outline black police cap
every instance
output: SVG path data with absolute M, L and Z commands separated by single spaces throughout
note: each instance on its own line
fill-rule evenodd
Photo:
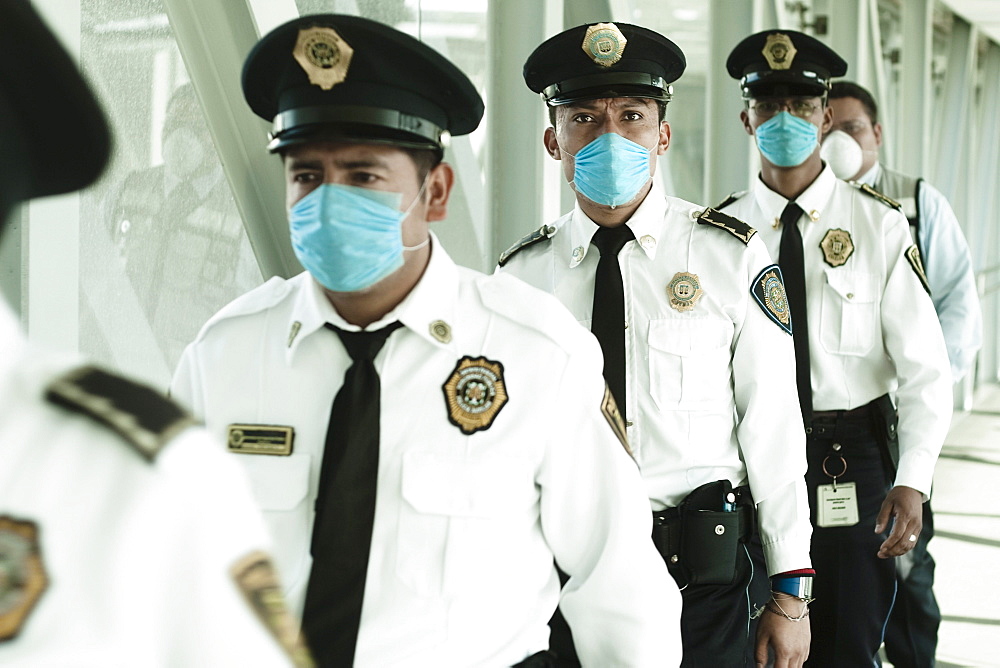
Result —
M 821 96 L 828 91 L 831 78 L 846 75 L 848 65 L 836 52 L 814 37 L 797 31 L 787 30 L 768 30 L 753 34 L 741 41 L 730 53 L 726 65 L 729 75 L 740 82 L 744 97 L 794 95 L 810 95 Z
M 88 186 L 98 178 L 107 164 L 111 148 L 110 132 L 102 109 L 74 62 L 28 1 L 0 1 L 0 150 L 0 225 L 14 205 L 27 199 L 70 192 Z
M 468 134 L 479 126 L 485 107 L 473 84 L 456 66 L 422 42 L 389 26 L 361 17 L 331 14 L 303 16 L 278 27 L 261 39 L 249 54 L 243 67 L 242 82 L 245 99 L 257 115 L 274 123 L 268 148 L 274 152 L 293 144 L 324 139 L 345 139 L 393 144 L 406 147 L 443 149 L 450 136 Z
M 547 104 L 554 106 L 582 100 L 610 97 L 639 97 L 668 102 L 672 94 L 671 83 L 680 77 L 686 66 L 685 56 L 679 47 L 664 36 L 643 27 L 624 23 L 599 23 L 574 27 L 552 37 L 537 47 L 528 58 L 523 69 L 524 81 L 533 92 L 540 93 Z

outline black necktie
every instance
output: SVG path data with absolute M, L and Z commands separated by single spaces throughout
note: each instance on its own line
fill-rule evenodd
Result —
M 374 517 L 379 451 L 380 380 L 373 361 L 391 333 L 403 325 L 396 321 L 385 328 L 371 332 L 348 332 L 326 324 L 337 333 L 353 361 L 335 398 L 331 410 L 315 506 L 316 511 L 310 551 L 313 559 L 303 615 L 303 631 L 319 666 L 352 666 L 364 594 Z
M 803 241 L 797 223 L 803 211 L 795 201 L 789 201 L 781 215 L 782 232 L 779 251 L 779 261 L 785 285 L 791 316 L 796 365 L 796 383 L 804 422 L 808 427 L 812 414 L 812 402 L 807 312 L 806 307 L 806 287 L 804 274 Z
M 626 416 L 625 367 L 625 312 L 623 283 L 618 254 L 627 242 L 634 239 L 634 234 L 628 226 L 623 224 L 617 227 L 600 227 L 590 242 L 600 250 L 600 259 L 596 270 L 592 322 L 592 332 L 599 341 L 604 357 L 604 375 L 624 422 Z

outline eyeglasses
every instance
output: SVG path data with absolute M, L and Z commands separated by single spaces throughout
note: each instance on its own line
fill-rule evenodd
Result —
M 819 107 L 805 99 L 787 99 L 785 100 L 766 100 L 758 102 L 750 108 L 760 117 L 770 117 L 780 112 L 781 110 L 786 109 L 793 115 L 803 118 L 809 118 Z

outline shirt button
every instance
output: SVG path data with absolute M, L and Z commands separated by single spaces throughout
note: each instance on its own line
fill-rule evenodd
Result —
M 584 250 L 582 246 L 577 246 L 579 247 L 574 248 L 572 252 L 572 257 L 575 259 L 580 259 L 583 255 Z
M 854 295 L 853 293 L 847 293 L 846 297 L 848 298 L 846 299 L 853 299 Z
M 820 214 L 819 211 L 814 209 L 810 211 L 808 215 L 812 221 L 816 221 L 820 218 Z
M 692 220 L 697 220 L 702 214 L 704 210 L 697 208 L 693 208 L 689 214 Z
M 650 235 L 643 235 L 640 240 L 640 244 L 643 248 L 648 249 L 654 247 L 656 244 L 656 240 Z
M 625 321 L 624 325 L 625 329 L 628 329 L 629 325 L 628 321 Z

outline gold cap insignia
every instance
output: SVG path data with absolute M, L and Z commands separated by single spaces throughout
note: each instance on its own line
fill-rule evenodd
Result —
M 766 42 L 762 52 L 769 65 L 772 70 L 785 70 L 789 69 L 793 61 L 797 51 L 788 35 L 780 33 L 775 33 L 767 36 Z
M 692 310 L 704 293 L 700 285 L 700 281 L 697 275 L 687 272 L 677 272 L 667 286 L 667 292 L 671 307 L 681 312 Z
M 328 91 L 335 85 L 345 80 L 354 50 L 331 27 L 314 27 L 300 30 L 293 54 L 296 60 L 308 76 L 310 83 Z
M 477 431 L 488 429 L 508 399 L 503 378 L 503 365 L 499 362 L 489 360 L 483 356 L 475 359 L 464 355 L 443 387 L 449 414 L 449 420 L 465 434 L 471 434 Z
M 292 660 L 294 666 L 301 668 L 311 667 L 315 665 L 303 642 L 297 622 L 285 603 L 279 579 L 268 555 L 260 551 L 255 551 L 238 560 L 230 569 L 230 573 L 250 607 Z
M 42 561 L 38 536 L 38 528 L 34 522 L 17 520 L 7 515 L 0 517 L 0 641 L 5 641 L 17 635 L 26 619 L 48 585 L 48 578 Z
M 606 67 L 610 67 L 621 60 L 627 41 L 625 37 L 614 23 L 599 23 L 588 27 L 582 46 L 584 51 L 596 64 Z
M 829 229 L 820 244 L 820 246 L 823 251 L 825 260 L 830 266 L 834 267 L 843 266 L 854 251 L 853 241 L 849 232 L 841 229 Z
M 769 265 L 755 279 L 751 289 L 752 295 L 765 314 L 783 330 L 788 334 L 792 334 L 791 313 L 780 270 L 779 265 Z

